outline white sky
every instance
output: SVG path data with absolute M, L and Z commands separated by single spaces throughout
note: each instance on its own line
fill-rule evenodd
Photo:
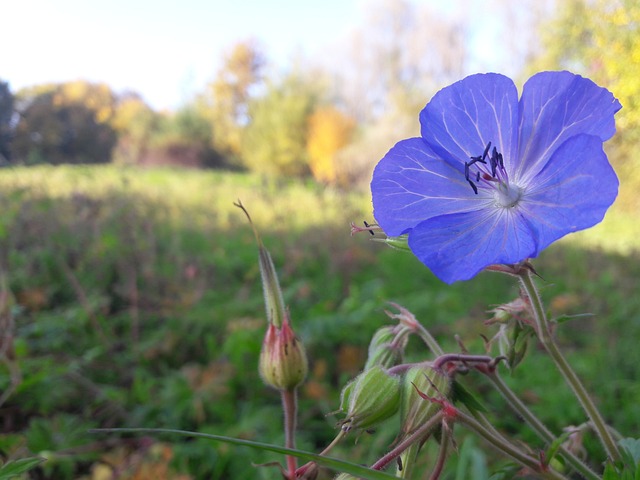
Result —
M 111 0 L 106 2 L 94 0 L 8 0 L 2 8 L 3 18 L 0 34 L 0 79 L 7 81 L 14 92 L 26 86 L 50 82 L 61 82 L 79 79 L 107 83 L 116 91 L 132 90 L 138 92 L 156 109 L 174 108 L 187 101 L 213 77 L 222 52 L 236 41 L 252 36 L 261 41 L 269 58 L 283 64 L 297 52 L 309 56 L 322 54 L 324 46 L 334 42 L 362 21 L 364 8 L 372 4 L 366 0 Z M 415 3 L 433 4 L 445 9 L 448 2 L 441 0 L 411 0 Z

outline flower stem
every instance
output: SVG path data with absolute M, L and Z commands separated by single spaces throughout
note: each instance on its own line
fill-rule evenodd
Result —
M 442 348 L 428 330 L 422 325 L 418 322 L 416 322 L 416 326 L 417 334 L 423 341 L 435 356 L 440 356 L 444 354 L 444 352 Z
M 413 433 L 407 437 L 394 448 L 373 464 L 370 468 L 374 470 L 381 470 L 392 461 L 413 444 L 417 442 L 422 442 L 425 438 L 441 421 L 444 415 L 442 411 L 438 411 L 432 417 Z
M 285 443 L 285 447 L 295 449 L 295 438 L 297 411 L 297 388 L 295 387 L 291 389 L 281 390 L 284 416 Z M 288 455 L 286 458 L 287 464 L 288 476 L 289 480 L 295 480 L 296 476 L 297 462 L 296 457 Z
M 440 442 L 440 447 L 436 464 L 428 480 L 439 480 L 443 470 L 448 454 L 449 447 L 451 440 L 451 432 L 452 424 L 451 426 L 445 421 L 443 425 Z
M 503 437 L 494 435 L 491 431 L 485 428 L 482 424 L 472 417 L 459 410 L 456 415 L 455 420 L 465 425 L 480 435 L 498 450 L 504 453 L 522 465 L 538 473 L 542 478 L 552 480 L 567 480 L 565 476 L 547 466 L 542 464 L 540 460 L 532 456 L 525 453 L 509 442 L 505 441 Z
M 610 460 L 616 462 L 621 460 L 621 454 L 600 413 L 583 385 L 559 349 L 551 333 L 550 326 L 539 294 L 532 277 L 532 273 L 526 268 L 519 276 L 521 284 L 530 300 L 536 323 L 536 329 L 539 340 L 552 359 L 579 401 L 590 420 Z
M 527 407 L 515 394 L 503 380 L 495 370 L 491 373 L 486 373 L 489 379 L 514 411 L 527 422 L 527 423 L 537 434 L 541 439 L 550 444 L 555 440 L 555 436 L 547 428 Z M 560 446 L 560 451 L 563 458 L 580 474 L 586 479 L 591 480 L 599 480 L 600 478 L 595 472 L 578 457 L 563 446 Z

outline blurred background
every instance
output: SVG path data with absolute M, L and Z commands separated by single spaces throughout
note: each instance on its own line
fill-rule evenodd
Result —
M 340 388 L 362 368 L 370 335 L 387 322 L 385 301 L 397 301 L 411 310 L 449 349 L 457 351 L 454 333 L 479 354 L 484 348 L 480 335 L 491 336 L 486 310 L 517 296 L 517 287 L 508 279 L 486 274 L 463 284 L 445 286 L 412 257 L 349 233 L 349 222 L 373 221 L 368 185 L 374 164 L 399 140 L 419 134 L 418 113 L 437 90 L 472 73 L 494 70 L 512 77 L 520 87 L 533 72 L 566 68 L 610 89 L 624 106 L 616 116 L 618 133 L 605 147 L 621 181 L 619 198 L 601 225 L 557 242 L 536 263 L 552 315 L 595 314 L 563 325 L 557 335 L 614 427 L 631 436 L 640 430 L 639 376 L 640 298 L 638 294 L 640 234 L 640 164 L 634 150 L 640 138 L 640 2 L 636 0 L 379 0 L 306 2 L 201 0 L 108 2 L 26 0 L 3 6 L 0 58 L 0 288 L 0 460 L 42 455 L 49 459 L 26 479 L 277 478 L 277 470 L 248 465 L 277 460 L 277 456 L 182 438 L 88 435 L 87 428 L 143 426 L 187 429 L 282 444 L 278 395 L 262 386 L 255 368 L 265 326 L 255 240 L 243 214 L 231 204 L 240 198 L 250 212 L 276 264 L 295 327 L 310 351 L 311 371 L 301 395 L 300 447 L 318 452 L 334 435 Z M 554 431 L 586 420 L 535 344 L 528 360 L 508 378 Z M 461 437 L 467 457 L 453 458 L 448 478 L 482 478 L 501 461 L 483 453 L 477 439 Z M 393 421 L 386 429 L 347 443 L 340 455 L 370 464 L 393 438 Z M 467 382 L 492 411 L 504 409 L 500 399 L 477 378 Z M 533 435 L 504 413 L 497 421 L 515 437 L 536 444 Z M 602 455 L 589 436 L 584 445 L 596 460 Z M 425 358 L 417 343 L 410 358 Z

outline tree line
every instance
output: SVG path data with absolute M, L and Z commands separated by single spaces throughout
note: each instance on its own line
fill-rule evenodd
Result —
M 472 61 L 471 47 L 479 32 L 471 11 L 447 17 L 404 0 L 381 0 L 371 10 L 365 22 L 325 58 L 300 59 L 285 71 L 275 72 L 260 44 L 254 40 L 239 41 L 225 52 L 217 74 L 201 92 L 174 112 L 156 112 L 135 92 L 115 93 L 107 84 L 79 81 L 36 86 L 12 92 L 7 81 L 0 80 L 0 161 L 5 164 L 115 163 L 133 165 L 174 165 L 252 170 L 267 175 L 312 176 L 322 182 L 347 185 L 367 177 L 372 166 L 397 139 L 418 134 L 417 113 L 437 89 L 465 76 Z M 619 129 L 624 131 L 617 150 L 627 153 L 640 129 L 639 110 L 634 108 L 640 97 L 640 31 L 640 7 L 636 0 L 556 0 L 554 10 L 541 9 L 539 0 L 524 1 L 531 9 L 521 8 L 523 3 L 495 0 L 491 2 L 503 18 L 498 35 L 515 39 L 496 46 L 495 54 L 502 57 L 505 65 L 518 65 L 517 80 L 523 80 L 532 70 L 567 68 L 586 75 L 612 90 L 626 108 L 618 117 Z

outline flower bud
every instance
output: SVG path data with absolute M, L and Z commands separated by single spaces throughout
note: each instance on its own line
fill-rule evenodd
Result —
M 347 473 L 341 473 L 335 477 L 334 480 L 356 480 L 359 478 Z
M 354 428 L 365 429 L 371 428 L 392 416 L 400 407 L 401 382 L 399 377 L 391 375 L 379 366 L 375 366 L 363 372 L 343 388 L 341 396 L 341 410 L 346 411 L 346 418 L 340 422 L 343 430 L 348 431 Z
M 377 365 L 387 368 L 394 366 L 401 362 L 404 350 L 407 343 L 407 331 L 401 327 L 397 326 L 386 326 L 377 330 L 371 340 L 368 351 L 368 357 L 365 366 L 365 370 Z
M 271 256 L 266 248 L 260 244 L 259 249 L 259 261 L 266 311 L 268 322 L 279 328 L 282 326 L 286 315 L 285 305 L 277 275 Z
M 266 384 L 280 390 L 292 390 L 303 382 L 308 370 L 308 364 L 306 354 L 303 346 L 294 334 L 289 322 L 288 315 L 285 314 L 284 320 L 280 329 L 272 323 L 269 324 L 263 343 L 259 361 L 259 369 L 261 377 Z
M 433 402 L 420 396 L 418 391 L 424 395 L 431 398 L 440 399 L 449 395 L 451 391 L 451 378 L 441 371 L 427 365 L 411 367 L 404 376 L 402 406 L 402 432 L 405 436 L 411 434 L 426 422 L 437 412 L 443 407 L 439 402 Z
M 373 239 L 375 240 L 383 242 L 394 249 L 408 252 L 412 252 L 411 251 L 408 245 L 408 236 L 406 233 L 405 235 L 395 236 L 389 236 L 383 239 Z

